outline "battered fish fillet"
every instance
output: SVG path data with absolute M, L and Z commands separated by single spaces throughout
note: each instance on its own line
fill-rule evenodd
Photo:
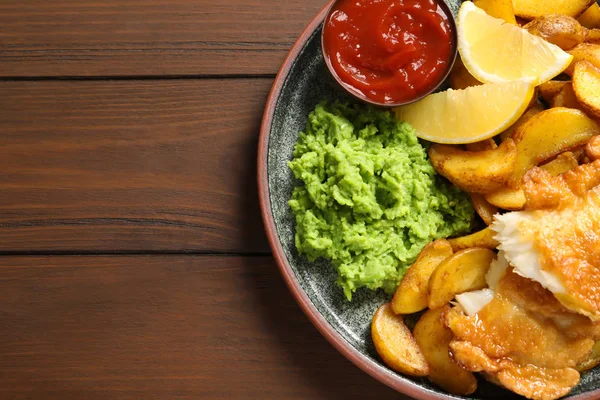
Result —
M 469 371 L 484 373 L 488 379 L 528 398 L 548 400 L 564 396 L 579 382 L 579 373 L 573 368 L 587 358 L 600 332 L 598 324 L 581 315 L 571 313 L 549 292 L 538 283 L 518 275 L 510 267 L 496 283 L 494 298 L 474 315 L 466 315 L 461 307 L 452 308 L 445 316 L 445 323 L 454 332 L 455 340 L 450 343 L 451 354 L 456 362 Z
M 581 166 L 558 177 L 553 177 L 536 167 L 525 177 L 526 208 L 533 211 L 510 212 L 497 217 L 491 228 L 497 232 L 496 239 L 501 243 L 498 248 L 504 251 L 507 259 L 514 267 L 517 274 L 536 281 L 552 292 L 565 307 L 574 312 L 583 314 L 596 321 L 600 321 L 600 185 L 600 159 L 592 163 Z

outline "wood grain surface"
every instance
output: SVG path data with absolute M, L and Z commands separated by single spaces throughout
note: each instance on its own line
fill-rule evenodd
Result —
M 269 252 L 257 204 L 256 173 L 256 151 L 261 114 L 272 81 L 268 79 L 191 80 L 0 82 L 0 172 L 0 252 L 29 251 L 154 251 L 233 252 Z
M 296 399 L 397 399 L 398 395 L 369 377 L 336 352 L 311 326 L 290 296 L 270 257 L 173 256 L 85 257 L 55 257 L 0 257 L 0 317 L 0 398 L 4 400 L 23 399 Z
M 0 4 L 0 76 L 121 76 L 176 75 L 275 74 L 289 49 L 311 19 L 327 4 L 327 0 L 229 0 L 225 1 L 203 0 L 68 0 L 55 1 L 39 0 L 2 0 Z

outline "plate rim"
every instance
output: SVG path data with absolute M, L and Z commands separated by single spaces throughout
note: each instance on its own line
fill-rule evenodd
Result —
M 284 85 L 295 62 L 308 41 L 324 20 L 329 9 L 335 0 L 331 0 L 325 6 L 312 20 L 297 39 L 289 51 L 276 76 L 268 97 L 262 118 L 259 135 L 257 159 L 257 172 L 258 194 L 261 214 L 267 238 L 278 268 L 290 292 L 304 313 L 325 339 L 342 355 L 367 374 L 391 388 L 406 395 L 423 400 L 433 400 L 464 399 L 465 397 L 442 393 L 421 386 L 403 375 L 393 372 L 381 364 L 370 359 L 355 348 L 339 334 L 318 310 L 299 283 L 286 257 L 278 236 L 271 207 L 270 194 L 268 178 L 268 155 L 270 134 L 276 105 Z M 600 389 L 580 394 L 575 396 L 566 397 L 570 400 L 590 400 L 600 398 Z

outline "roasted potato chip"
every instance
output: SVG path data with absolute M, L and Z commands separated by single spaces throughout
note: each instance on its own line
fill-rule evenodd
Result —
M 560 107 L 546 110 L 536 115 L 517 130 L 513 136 L 517 149 L 517 155 L 512 175 L 509 181 L 510 187 L 517 188 L 521 186 L 523 177 L 529 169 L 551 159 L 561 153 L 572 149 L 588 142 L 591 137 L 600 134 L 600 128 L 597 123 L 585 115 L 582 111 Z M 494 204 L 489 198 L 490 203 Z
M 588 158 L 592 161 L 594 161 L 600 159 L 600 136 L 595 136 L 588 142 L 585 148 L 585 152 Z
M 578 17 L 578 21 L 579 21 L 581 25 L 589 29 L 600 28 L 600 7 L 597 3 L 593 3 L 585 12 Z
M 454 335 L 450 329 L 445 326 L 441 316 L 450 308 L 448 306 L 433 310 L 429 310 L 421 316 L 414 329 L 414 337 L 430 367 L 428 378 L 435 384 L 451 394 L 462 395 L 468 395 L 473 393 L 477 387 L 477 381 L 473 373 L 465 370 L 456 364 L 451 358 L 449 352 L 449 343 L 453 340 Z
M 587 359 L 575 367 L 579 372 L 583 372 L 591 369 L 599 365 L 600 365 L 600 341 L 596 341 L 594 345 L 590 354 Z M 423 350 L 422 350 L 424 354 L 427 360 L 427 356 Z M 418 339 L 416 343 L 419 343 Z M 415 337 L 416 340 L 416 334 Z
M 451 88 L 456 90 L 460 90 L 468 88 L 468 87 L 482 85 L 482 83 L 473 77 L 466 68 L 458 56 L 455 63 L 449 76 L 449 80 Z
M 596 0 L 513 0 L 513 4 L 515 15 L 529 20 L 550 14 L 559 14 L 573 17 L 577 17 L 587 10 Z
M 569 81 L 563 81 L 551 80 L 546 82 L 539 85 L 539 93 L 542 98 L 550 105 L 553 99 L 564 87 L 570 83 Z
M 470 194 L 471 199 L 474 207 L 478 215 L 479 215 L 486 225 L 490 225 L 493 221 L 493 216 L 499 211 L 497 207 L 492 205 L 487 201 L 483 195 L 477 194 Z
M 495 252 L 486 248 L 476 247 L 459 251 L 448 258 L 439 265 L 433 273 L 429 282 L 429 308 L 434 309 L 447 305 L 457 294 L 480 289 L 487 287 L 485 276 L 492 261 L 496 256 Z
M 457 186 L 470 193 L 480 193 L 484 194 L 498 189 L 504 185 L 513 172 L 514 164 L 517 157 L 515 144 L 512 139 L 508 139 L 495 149 L 476 152 L 463 151 L 454 146 L 437 144 L 432 145 L 429 151 L 430 160 L 437 172 L 444 176 Z
M 497 207 L 508 210 L 514 211 L 521 210 L 525 206 L 526 200 L 525 194 L 522 188 L 515 188 L 505 187 L 493 192 L 485 195 L 486 200 L 491 204 Z
M 584 111 L 584 107 L 580 103 L 577 98 L 575 92 L 571 83 L 567 83 L 553 99 L 550 103 L 551 108 L 558 107 L 563 107 L 577 109 Z
M 495 232 L 489 227 L 482 230 L 469 235 L 450 239 L 448 241 L 452 247 L 453 251 L 457 252 L 463 250 L 478 247 L 482 248 L 495 249 L 499 245 L 498 241 L 494 239 Z
M 522 27 L 532 34 L 541 37 L 547 41 L 558 46 L 564 50 L 568 50 L 585 41 L 587 32 L 575 18 L 566 15 L 552 14 L 548 14 L 537 18 Z
M 390 304 L 393 311 L 397 314 L 410 314 L 421 311 L 427 307 L 428 301 L 428 285 L 431 275 L 440 263 L 453 254 L 452 247 L 447 240 L 441 239 L 428 244 L 421 252 L 414 264 L 408 269 L 393 297 Z
M 586 61 L 581 61 L 576 64 L 574 68 L 573 79 L 573 87 L 576 98 L 586 111 L 593 117 L 600 118 L 600 69 Z
M 583 61 L 587 61 L 600 68 L 600 44 L 584 43 L 578 45 L 573 49 L 568 51 L 569 54 L 573 55 L 573 60 L 569 66 L 564 72 L 570 75 L 574 74 L 573 73 L 574 67 L 577 62 Z
M 371 332 L 374 345 L 377 352 L 387 366 L 396 371 L 405 374 L 413 376 L 427 376 L 430 370 L 429 366 L 411 333 L 403 322 L 402 316 L 395 314 L 388 303 L 379 307 L 372 320 L 371 327 Z
M 546 109 L 539 101 L 530 108 L 510 127 L 506 130 L 500 134 L 500 140 L 504 141 L 509 138 L 512 138 L 512 136 L 517 129 L 532 118 L 532 117 Z
M 489 15 L 493 17 L 502 19 L 507 22 L 512 24 L 517 25 L 512 0 L 474 0 L 474 4 L 478 7 L 484 10 Z

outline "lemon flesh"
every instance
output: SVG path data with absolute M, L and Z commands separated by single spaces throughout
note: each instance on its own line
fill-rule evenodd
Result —
M 533 35 L 519 27 L 490 16 L 470 1 L 465 1 L 459 11 L 457 24 L 458 30 L 458 49 L 465 67 L 477 80 L 487 83 L 502 82 L 518 80 L 529 80 L 536 84 L 540 84 L 551 79 L 566 69 L 572 60 L 572 56 L 556 46 L 539 37 Z
M 514 82 L 493 83 L 470 87 L 463 90 L 450 90 L 430 95 L 418 102 L 395 108 L 398 120 L 409 122 L 415 129 L 418 137 L 435 143 L 457 144 L 477 142 L 494 136 L 509 127 L 524 113 L 534 94 L 534 87 L 529 81 L 512 81 Z

